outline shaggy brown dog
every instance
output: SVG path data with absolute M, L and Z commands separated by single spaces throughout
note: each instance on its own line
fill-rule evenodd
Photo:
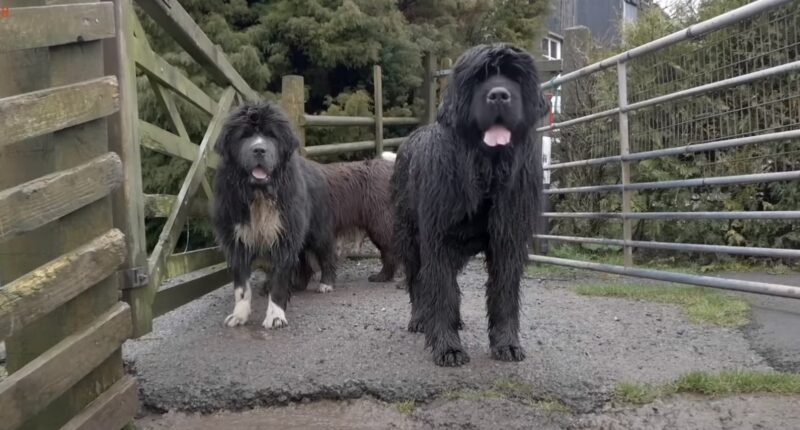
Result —
M 381 272 L 368 276 L 370 282 L 386 282 L 393 279 L 396 269 L 396 262 L 393 252 L 392 236 L 393 228 L 390 182 L 395 162 L 382 159 L 371 159 L 371 160 L 325 164 L 321 166 L 328 183 L 331 196 L 331 207 L 336 237 L 343 237 L 360 230 L 366 234 L 381 253 L 382 267 Z

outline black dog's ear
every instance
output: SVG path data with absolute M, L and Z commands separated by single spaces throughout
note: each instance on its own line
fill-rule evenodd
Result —
M 546 116 L 549 112 L 551 108 L 551 103 L 546 99 L 541 91 L 538 93 L 537 102 L 535 110 L 536 114 L 536 119 L 538 120 Z
M 442 94 L 442 99 L 437 111 L 437 122 L 445 127 L 452 128 L 456 127 L 456 117 L 457 113 L 455 96 L 453 88 L 456 86 L 450 83 L 445 89 Z
M 248 105 L 242 105 L 231 112 L 225 122 L 219 136 L 215 142 L 214 149 L 218 154 L 224 157 L 230 156 L 228 148 L 233 144 L 230 142 L 236 138 L 238 131 L 242 129 L 243 121 L 247 121 L 248 117 L 247 113 L 248 109 Z
M 231 138 L 232 132 L 231 122 L 233 118 L 229 117 L 222 129 L 215 143 L 214 148 L 215 152 L 224 157 L 226 157 L 228 152 L 226 149 L 229 145 L 229 142 Z
M 267 122 L 272 133 L 279 143 L 278 147 L 281 154 L 281 158 L 286 162 L 290 157 L 299 147 L 299 140 L 288 117 L 280 107 L 274 104 L 268 104 L 266 108 L 269 112 L 269 118 Z
M 275 137 L 280 142 L 279 149 L 285 162 L 299 147 L 299 140 L 289 120 L 285 118 L 281 126 L 274 128 Z

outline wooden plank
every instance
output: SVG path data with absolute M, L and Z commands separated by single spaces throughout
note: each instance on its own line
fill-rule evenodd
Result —
M 133 420 L 139 408 L 138 390 L 135 378 L 126 375 L 102 394 L 78 415 L 69 421 L 61 430 L 97 430 L 120 429 Z
M 370 150 L 375 148 L 375 142 L 370 140 L 368 141 L 361 141 L 342 143 L 331 144 L 311 146 L 306 149 L 306 156 L 311 157 L 316 157 L 328 155 L 346 154 L 358 151 Z M 395 148 L 400 146 L 408 137 L 401 137 L 399 138 L 391 138 L 382 140 L 384 148 Z
M 9 9 L 8 19 L 0 19 L 0 52 L 46 47 L 74 43 L 79 43 L 114 37 L 115 27 L 112 5 L 103 3 L 86 4 L 20 7 L 14 7 Z
M 167 259 L 167 278 L 172 278 L 225 262 L 225 256 L 219 247 L 213 247 L 186 252 L 178 254 L 174 254 Z
M 299 141 L 299 153 L 305 155 L 305 116 L 304 105 L 305 101 L 304 96 L 305 92 L 304 87 L 304 80 L 302 76 L 292 75 L 287 75 L 282 78 L 281 99 L 281 104 L 283 109 L 286 113 L 293 127 L 293 129 Z
M 117 80 L 115 76 L 106 76 L 73 84 L 56 87 L 0 99 L 0 134 L 0 148 L 9 144 L 88 122 L 108 115 L 117 111 L 119 107 L 119 98 Z
M 153 307 L 154 316 L 158 317 L 189 302 L 213 291 L 231 282 L 230 274 L 225 263 L 223 263 L 182 276 L 176 279 L 174 283 L 169 282 L 157 292 Z
M 252 89 L 233 67 L 220 47 L 213 44 L 208 37 L 176 0 L 138 0 L 137 4 L 167 33 L 196 61 L 205 68 L 216 82 L 225 86 L 231 85 L 249 101 L 257 101 L 261 99 L 258 93 Z
M 141 148 L 139 143 L 137 87 L 133 48 L 135 17 L 132 0 L 114 0 L 114 13 L 118 24 L 116 38 L 104 42 L 105 65 L 105 73 L 119 76 L 121 104 L 119 113 L 109 117 L 109 148 L 119 154 L 122 160 L 124 175 L 124 184 L 112 196 L 114 224 L 125 233 L 128 252 L 128 257 L 123 266 L 124 271 L 145 267 L 147 262 L 146 237 L 144 209 L 140 199 L 143 193 L 141 169 Z M 152 317 L 150 312 L 153 296 L 146 288 L 132 288 L 132 277 L 120 277 L 123 299 L 130 304 L 133 324 L 134 337 L 139 337 L 151 331 Z
M 177 105 L 172 94 L 157 81 L 152 78 L 149 79 L 152 88 L 157 98 L 163 107 L 167 112 L 173 125 L 177 131 L 179 136 L 189 143 L 190 140 L 189 134 L 183 122 Z
M 51 312 L 89 288 L 113 274 L 119 265 L 125 260 L 126 252 L 124 235 L 118 229 L 113 229 L 88 243 L 34 270 L 0 289 L 0 341 L 19 331 L 33 321 Z
M 439 90 L 439 94 L 443 94 L 449 83 L 451 77 L 451 73 L 446 75 L 439 78 L 439 84 L 438 86 Z M 453 64 L 452 59 L 448 58 L 444 58 L 441 62 L 441 68 L 447 70 L 452 70 Z
M 176 157 L 193 162 L 197 159 L 197 155 L 199 150 L 199 146 L 186 141 L 179 136 L 147 122 L 138 120 L 141 145 L 151 150 L 167 155 Z M 207 168 L 215 169 L 219 162 L 219 156 L 215 152 L 208 155 Z
M 51 240 L 56 235 L 58 225 L 50 224 L 35 231 L 20 235 L 3 242 L 0 246 L 0 284 L 6 284 L 18 277 L 55 258 L 60 254 L 55 246 L 44 247 L 40 245 Z M 48 135 L 26 140 L 23 144 L 0 148 L 0 191 L 54 172 L 52 164 L 53 154 L 52 145 Z M 0 99 L 50 87 L 49 58 L 47 48 L 5 52 L 0 55 L 0 77 L 13 77 L 13 79 L 0 78 Z M 44 0 L 0 0 L 3 6 L 11 7 L 22 6 L 30 6 L 39 4 Z
M 181 118 L 179 110 L 172 93 L 162 86 L 156 81 L 151 78 L 150 81 L 152 87 L 163 108 L 167 111 L 175 128 L 178 132 L 178 134 L 183 141 L 184 145 L 191 144 L 190 137 L 188 132 Z M 200 183 L 208 200 L 213 201 L 213 191 L 205 175 Z M 211 153 L 209 157 L 217 155 L 215 153 Z M 214 161 L 216 166 L 216 156 Z
M 380 65 L 375 65 L 373 70 L 374 110 L 375 132 L 375 150 L 376 156 L 380 156 L 384 152 L 383 131 L 383 107 L 382 84 L 382 74 Z
M 436 62 L 435 56 L 430 53 L 426 53 L 424 60 L 424 72 L 422 94 L 425 101 L 425 110 L 422 122 L 430 124 L 435 122 L 436 118 L 438 102 L 436 91 L 437 87 L 435 74 Z
M 159 194 L 144 194 L 144 200 L 145 216 L 148 218 L 164 218 L 168 217 L 176 200 L 177 196 L 173 195 Z M 209 218 L 210 212 L 209 202 L 196 196 L 189 204 L 189 218 L 200 219 Z
M 150 276 L 150 284 L 147 288 L 157 288 L 166 275 L 165 270 L 166 259 L 171 253 L 188 216 L 188 200 L 194 196 L 199 187 L 206 170 L 206 158 L 219 135 L 233 101 L 235 92 L 230 86 L 223 94 L 218 105 L 218 109 L 209 125 L 199 149 L 198 156 L 190 168 L 178 194 L 177 199 L 178 204 L 174 205 L 155 246 L 148 260 L 148 264 Z
M 25 232 L 30 231 L 62 217 L 106 196 L 122 183 L 122 166 L 119 157 L 113 153 L 108 153 L 77 167 L 49 175 L 0 192 L 0 240 Z
M 196 85 L 177 68 L 168 63 L 156 54 L 139 39 L 135 39 L 132 45 L 133 46 L 135 62 L 148 76 L 157 81 L 162 85 L 171 89 L 186 100 L 205 112 L 211 114 L 216 110 L 216 102 L 211 98 Z
M 81 331 L 119 300 L 119 287 L 116 276 L 110 276 L 68 302 L 57 310 L 35 321 L 19 333 L 8 339 L 10 366 L 12 349 L 15 356 L 15 366 L 29 362 L 48 350 L 65 337 Z M 54 400 L 33 419 L 23 425 L 27 428 L 57 428 L 61 426 L 120 378 L 123 373 L 121 357 L 118 349 L 64 393 Z M 56 132 L 51 135 L 54 172 L 73 168 L 109 153 L 107 121 L 105 117 Z M 91 79 L 97 79 L 110 75 L 104 72 L 103 40 L 97 40 L 79 44 L 67 44 L 48 48 L 50 85 L 59 86 L 75 84 Z M 51 240 L 39 246 L 53 246 L 63 254 L 83 245 L 88 239 L 99 236 L 114 227 L 111 201 L 110 197 L 105 197 L 63 217 L 56 222 L 59 228 Z M 47 0 L 47 4 L 66 3 L 61 0 Z M 80 3 L 97 3 L 91 0 Z
M 91 323 L 88 327 L 63 339 L 53 347 L 0 382 L 0 414 L 3 418 L 0 422 L 0 430 L 13 430 L 42 410 L 51 402 L 64 393 L 102 363 L 129 337 L 131 332 L 130 311 L 127 304 L 118 303 Z

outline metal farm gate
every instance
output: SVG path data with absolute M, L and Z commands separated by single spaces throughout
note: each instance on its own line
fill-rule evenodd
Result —
M 688 190 L 783 182 L 800 191 L 800 2 L 789 0 L 759 0 L 589 65 L 583 65 L 592 43 L 588 27 L 565 29 L 563 72 L 540 86 L 556 107 L 549 124 L 537 128 L 552 151 L 544 156 L 545 204 L 534 237 L 534 254 L 529 254 L 529 261 L 679 283 L 795 298 L 800 298 L 800 287 L 722 278 L 635 266 L 633 249 L 646 249 L 788 259 L 800 259 L 800 249 L 730 245 L 634 240 L 634 230 L 644 222 L 672 221 L 681 222 L 754 220 L 784 222 L 791 233 L 798 232 L 800 213 L 798 206 L 777 211 L 762 204 L 760 210 L 672 211 L 647 211 L 648 207 L 635 206 L 635 194 L 661 190 Z M 623 263 L 619 265 L 542 255 L 549 242 L 602 245 L 623 248 Z M 689 172 L 686 177 L 637 182 L 633 180 L 650 169 L 658 169 L 658 164 L 646 162 L 667 157 L 684 157 L 686 165 L 700 165 L 701 173 Z M 551 212 L 553 200 L 565 196 L 597 196 L 617 193 L 619 200 L 593 211 Z M 558 229 L 566 222 L 573 222 L 572 231 L 581 231 L 591 222 L 620 222 L 619 238 L 545 234 Z M 757 173 L 727 175 L 727 167 L 762 158 L 766 165 Z M 559 60 L 538 63 L 542 78 L 563 71 Z M 745 147 L 768 147 L 762 155 L 732 156 L 724 151 Z M 452 71 L 448 67 L 430 74 L 436 78 L 446 78 Z M 603 175 L 608 183 L 586 182 Z M 562 172 L 583 170 L 585 172 L 569 176 Z M 759 89 L 754 95 L 745 90 L 749 87 Z
M 670 221 L 673 229 L 710 219 L 728 222 L 783 222 L 787 232 L 797 232 L 800 207 L 775 208 L 756 202 L 749 208 L 725 208 L 720 192 L 750 184 L 763 184 L 755 194 L 762 194 L 777 182 L 796 190 L 800 184 L 800 3 L 787 0 L 760 0 L 587 66 L 575 69 L 541 85 L 546 92 L 559 89 L 564 101 L 554 123 L 537 129 L 552 139 L 553 155 L 559 159 L 545 166 L 559 186 L 543 190 L 550 199 L 573 199 L 575 206 L 597 208 L 592 211 L 543 212 L 557 230 L 568 222 L 572 235 L 536 234 L 535 240 L 621 247 L 624 251 L 623 265 L 617 265 L 530 254 L 531 261 L 651 279 L 795 298 L 800 298 L 800 287 L 738 280 L 635 267 L 633 249 L 667 250 L 684 253 L 710 253 L 785 259 L 800 259 L 800 249 L 734 244 L 681 243 L 634 239 L 634 232 L 648 222 Z M 674 206 L 648 208 L 647 192 L 686 192 L 693 189 L 688 211 Z M 565 51 L 586 52 L 591 39 L 587 29 L 569 29 Z M 676 157 L 685 170 L 679 177 L 652 179 L 666 157 Z M 615 223 L 621 238 L 587 237 L 579 233 L 599 223 Z M 581 199 L 617 194 L 613 204 L 581 204 Z M 754 160 L 762 160 L 758 171 L 737 171 Z M 606 183 L 577 182 L 582 178 L 606 178 Z M 715 210 L 691 210 L 703 206 L 715 206 Z M 637 176 L 651 175 L 650 180 L 636 181 Z M 646 196 L 637 201 L 636 192 Z M 761 148 L 754 153 L 746 148 Z

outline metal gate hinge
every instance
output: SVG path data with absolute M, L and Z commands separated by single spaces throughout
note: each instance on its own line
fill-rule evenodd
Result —
M 131 289 L 144 287 L 148 285 L 149 281 L 149 276 L 147 267 L 136 267 L 129 269 L 120 271 L 124 277 L 124 282 L 120 289 Z

